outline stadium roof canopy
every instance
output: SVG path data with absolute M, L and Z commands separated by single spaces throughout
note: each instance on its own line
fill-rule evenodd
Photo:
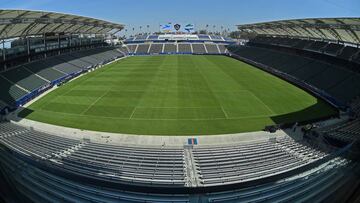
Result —
M 324 40 L 346 42 L 344 43 L 360 44 L 360 18 L 311 18 L 305 19 L 284 20 L 251 24 L 237 25 L 237 26 L 240 31 L 253 32 L 260 35 L 287 36 L 298 38 L 305 38 L 320 39 Z
M 57 33 L 86 34 L 102 34 L 115 33 L 123 29 L 123 25 L 87 17 L 51 12 L 23 10 L 0 10 L 0 39 L 4 39 L 34 35 L 41 35 L 47 33 L 52 33 L 59 34 Z

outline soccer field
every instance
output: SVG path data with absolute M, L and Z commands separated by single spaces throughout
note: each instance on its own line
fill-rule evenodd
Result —
M 334 114 L 335 110 L 331 106 L 293 85 L 243 62 L 225 56 L 166 55 L 162 56 L 142 56 L 126 58 L 90 73 L 58 88 L 31 105 L 19 115 L 34 120 L 64 126 L 90 130 L 134 134 L 165 135 L 193 135 L 233 133 L 262 130 L 265 125 L 318 118 Z

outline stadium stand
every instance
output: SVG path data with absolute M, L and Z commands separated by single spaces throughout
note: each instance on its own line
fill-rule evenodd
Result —
M 333 162 L 329 168 L 322 166 L 315 169 L 315 171 L 304 176 L 300 174 L 300 177 L 296 179 L 290 179 L 275 183 L 260 185 L 256 187 L 252 187 L 235 191 L 225 192 L 209 195 L 209 202 L 260 202 L 264 201 L 275 202 L 309 202 L 320 201 L 322 192 L 328 190 L 336 185 L 340 185 L 343 186 L 345 181 L 349 180 L 346 174 L 353 166 L 346 165 L 346 161 L 339 159 L 337 163 Z
M 147 39 L 148 35 L 144 34 L 145 35 L 139 35 L 135 37 L 134 41 L 139 41 Z
M 192 53 L 191 46 L 190 44 L 185 44 L 179 43 L 178 46 L 178 52 L 181 53 Z
M 225 46 L 236 43 L 233 39 L 227 38 L 226 39 L 221 36 L 213 35 L 202 35 L 172 34 L 160 35 L 151 35 L 145 39 L 143 36 L 139 36 L 135 39 L 142 39 L 140 40 L 130 40 L 128 39 L 124 41 L 129 50 L 130 55 L 158 54 L 227 54 Z
M 6 78 L 8 80 L 24 88 L 29 91 L 33 91 L 49 82 L 45 80 L 34 74 L 23 67 L 18 67 L 20 68 L 13 69 L 2 73 L 2 76 Z
M 131 44 L 129 45 L 127 45 L 129 49 L 130 53 L 135 53 L 137 49 L 137 46 L 139 45 Z
M 269 25 L 256 29 L 263 24 L 239 26 L 239 30 L 268 30 L 264 34 L 252 39 L 244 46 L 234 45 L 235 41 L 226 37 L 210 35 L 192 35 L 186 39 L 181 35 L 171 35 L 165 39 L 159 35 L 141 35 L 124 40 L 125 45 L 120 47 L 108 46 L 102 42 L 91 43 L 91 39 L 74 38 L 69 43 L 71 47 L 60 48 L 61 42 L 73 37 L 61 36 L 63 32 L 58 31 L 75 25 L 80 22 L 87 25 L 78 27 L 76 35 L 96 34 L 105 35 L 111 30 L 121 30 L 124 26 L 108 22 L 79 16 L 46 12 L 8 10 L 4 13 L 14 16 L 13 22 L 24 22 L 8 28 L 8 33 L 26 33 L 30 35 L 41 35 L 43 30 L 30 29 L 45 17 L 49 20 L 48 24 L 58 22 L 55 30 L 49 25 L 49 32 L 56 35 L 54 39 L 59 43 L 42 44 L 39 53 L 30 52 L 23 58 L 18 58 L 22 53 L 9 54 L 5 62 L 1 61 L 0 84 L 0 110 L 7 106 L 19 107 L 40 94 L 46 89 L 121 57 L 127 54 L 223 54 L 229 54 L 290 81 L 298 81 L 304 89 L 313 90 L 347 104 L 355 115 L 347 120 L 315 129 L 309 134 L 295 138 L 284 134 L 248 141 L 240 141 L 223 144 L 216 143 L 200 145 L 181 144 L 177 146 L 157 145 L 132 145 L 116 142 L 85 138 L 65 133 L 45 132 L 40 129 L 21 126 L 14 122 L 0 121 L 0 181 L 4 178 L 9 186 L 33 202 L 324 202 L 335 201 L 334 194 L 355 193 L 358 186 L 359 164 L 348 157 L 353 147 L 358 145 L 360 129 L 359 115 L 360 103 L 360 75 L 354 64 L 360 62 L 360 52 L 356 41 L 352 41 L 345 45 L 341 38 L 334 41 L 334 36 L 325 36 L 327 32 L 318 32 L 324 34 L 323 39 L 312 36 L 291 36 L 291 33 L 314 33 L 312 32 L 293 32 L 277 33 L 287 29 L 287 20 L 280 24 L 282 29 L 272 29 Z M 327 23 L 329 19 L 304 19 L 297 22 L 300 28 L 291 22 L 291 29 L 305 29 Z M 26 22 L 21 19 L 31 16 L 38 16 L 37 20 Z M 333 145 L 330 139 L 345 142 L 344 146 Z M 349 20 L 337 19 L 341 23 L 337 28 L 347 24 Z M 14 41 L 14 47 L 24 43 Z M 43 40 L 35 39 L 37 44 Z M 308 24 L 302 28 L 303 22 Z
M 323 50 L 326 54 L 337 56 L 339 52 L 343 47 L 342 45 L 333 43 L 329 43 Z
M 124 55 L 113 48 L 101 48 L 93 50 L 88 50 L 77 52 L 72 52 L 67 54 L 50 57 L 42 60 L 36 61 L 13 68 L 1 73 L 0 74 L 0 81 L 1 85 L 0 90 L 5 93 L 0 95 L 0 99 L 9 106 L 16 106 L 17 101 L 30 93 L 50 84 L 60 79 L 76 73 L 82 72 L 87 68 L 101 64 L 123 56 Z
M 341 51 L 339 55 L 339 57 L 347 60 L 351 59 L 359 50 L 358 48 L 349 46 L 345 46 Z
M 326 153 L 312 149 L 300 143 L 298 143 L 288 139 L 281 139 L 274 143 L 268 141 L 261 143 L 232 146 L 226 146 L 207 148 L 194 148 L 194 157 L 199 166 L 201 172 L 203 184 L 206 185 L 214 185 L 240 182 L 252 179 L 260 178 L 290 170 L 310 162 L 324 157 Z
M 222 41 L 223 39 L 221 36 L 217 35 L 210 35 L 210 38 L 213 40 L 218 40 Z
M 318 41 L 315 41 L 311 42 L 308 46 L 304 47 L 305 50 L 309 50 L 317 52 L 321 52 L 319 51 L 324 48 L 327 44 L 326 42 Z
M 165 44 L 164 45 L 164 53 L 176 53 L 177 51 L 177 46 L 174 44 L 167 43 Z
M 351 109 L 356 115 L 360 115 L 360 97 L 358 97 L 356 98 L 352 101 L 350 105 Z
M 164 44 L 157 44 L 153 43 L 151 46 L 149 53 L 152 54 L 162 53 L 163 48 Z
M 0 95 L 0 99 L 5 103 L 8 105 L 15 106 L 16 101 L 24 96 L 29 93 L 28 91 L 12 83 L 5 78 L 0 78 L 0 85 L 2 94 Z
M 353 46 L 340 44 L 332 42 L 319 41 L 307 40 L 302 40 L 294 38 L 287 38 L 275 37 L 277 38 L 260 36 L 251 40 L 252 43 L 263 44 L 267 44 L 285 47 L 289 47 L 302 50 L 307 50 L 307 51 L 323 53 L 324 54 L 338 57 L 347 60 L 351 60 L 353 56 L 356 56 L 356 54 L 359 50 L 357 47 Z
M 217 45 L 211 44 L 205 44 L 207 52 L 210 54 L 219 54 L 219 51 Z
M 226 45 L 220 45 L 222 44 L 218 45 L 219 50 L 221 51 L 219 52 L 223 54 L 228 53 L 228 51 L 226 47 L 224 46 Z
M 207 40 L 211 38 L 210 37 L 209 35 L 198 35 L 199 40 L 200 39 L 201 39 L 205 40 L 203 39 Z
M 36 74 L 49 81 L 54 81 L 60 78 L 65 76 L 65 74 L 52 68 L 53 65 L 55 65 L 55 63 L 48 60 L 45 60 L 41 61 L 36 61 L 28 64 L 24 64 L 24 68 L 25 67 L 33 73 Z
M 360 94 L 360 92 L 357 87 L 352 91 L 343 91 L 346 86 L 359 87 L 360 76 L 359 74 L 349 70 L 345 67 L 330 64 L 325 62 L 288 53 L 274 49 L 247 46 L 230 47 L 231 51 L 236 54 L 247 59 L 257 62 L 277 70 L 283 72 L 320 89 L 325 91 L 339 100 L 344 103 L 348 103 L 356 96 Z
M 193 53 L 198 54 L 206 53 L 205 46 L 204 44 L 192 44 L 193 49 Z
M 138 47 L 136 53 L 139 54 L 147 54 L 148 53 L 149 47 L 151 45 L 147 44 L 142 44 L 138 45 Z
M 222 186 L 227 184 L 258 180 L 293 170 L 311 164 L 315 164 L 310 170 L 306 170 L 279 181 L 269 183 L 261 182 L 255 186 L 249 186 L 240 190 L 215 191 L 204 193 L 198 197 L 207 202 L 245 200 L 249 201 L 280 200 L 285 201 L 311 199 L 320 194 L 320 199 L 326 199 L 332 192 L 325 192 L 332 187 L 343 185 L 353 176 L 345 172 L 357 165 L 348 160 L 337 156 L 332 157 L 333 152 L 324 150 L 313 146 L 304 141 L 296 141 L 288 137 L 265 141 L 257 141 L 236 145 L 194 146 L 194 148 L 134 146 L 128 146 L 98 143 L 87 140 L 76 140 L 28 129 L 9 122 L 2 122 L 0 126 L 0 141 L 3 145 L 0 149 L 0 166 L 9 177 L 15 182 L 19 191 L 26 191 L 25 195 L 30 199 L 41 202 L 45 200 L 50 201 L 106 201 L 149 201 L 166 202 L 170 200 L 178 202 L 191 202 L 191 195 L 186 193 L 168 194 L 164 188 L 161 193 L 148 192 L 150 188 L 163 187 L 175 187 L 178 192 L 180 188 L 189 187 L 184 158 L 186 152 L 193 153 L 193 161 L 196 165 L 195 169 L 199 175 L 199 183 L 201 187 Z M 121 190 L 114 188 L 108 182 L 106 187 L 102 187 L 94 182 L 87 183 L 89 178 L 95 180 L 107 180 L 111 182 L 121 181 L 121 184 L 136 185 L 150 187 L 134 191 L 125 189 Z M 18 155 L 10 158 L 9 149 Z M 25 156 L 38 160 L 33 163 Z M 321 159 L 329 160 L 316 164 Z M 304 196 L 304 192 L 314 194 Z M 69 172 L 74 175 L 68 176 Z

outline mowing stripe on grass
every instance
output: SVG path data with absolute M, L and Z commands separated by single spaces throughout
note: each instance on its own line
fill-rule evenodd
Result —
M 84 75 L 77 79 L 56 89 L 27 107 L 27 111 L 23 114 L 26 118 L 58 125 L 82 129 L 133 134 L 169 135 L 192 135 L 236 133 L 261 130 L 265 126 L 279 123 L 299 121 L 332 115 L 336 112 L 327 104 L 304 91 L 278 78 L 240 61 L 225 56 L 171 55 L 145 56 L 130 57 Z

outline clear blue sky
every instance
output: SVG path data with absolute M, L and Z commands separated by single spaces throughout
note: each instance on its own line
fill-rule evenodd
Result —
M 204 28 L 206 24 L 226 27 L 232 30 L 236 29 L 234 25 L 248 23 L 285 19 L 319 17 L 360 17 L 360 0 L 247 0 L 249 1 L 241 0 L 0 0 L 1 8 L 42 10 L 68 13 L 98 18 L 125 24 L 130 31 L 134 27 L 138 30 L 140 26 L 150 25 L 152 31 L 158 31 L 159 24 L 169 22 L 179 22 L 194 23 L 198 29 Z

